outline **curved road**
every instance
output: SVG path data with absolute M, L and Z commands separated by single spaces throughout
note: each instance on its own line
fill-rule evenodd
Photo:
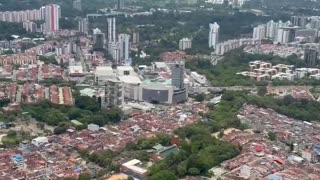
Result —
M 216 92 L 220 92 L 224 90 L 236 91 L 249 90 L 257 90 L 257 86 L 230 86 L 226 87 L 195 87 L 197 88 L 190 87 L 191 92 L 193 89 L 197 92 L 201 92 L 202 93 L 210 91 L 208 90 Z M 270 87 L 283 88 L 283 89 L 290 88 L 306 88 L 310 89 L 313 87 L 311 86 L 295 86 L 289 85 L 287 86 L 272 86 Z

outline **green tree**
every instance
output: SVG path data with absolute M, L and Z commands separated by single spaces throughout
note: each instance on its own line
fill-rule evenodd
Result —
M 57 135 L 62 134 L 66 132 L 66 129 L 63 127 L 58 127 L 60 126 L 56 127 L 55 126 L 53 133 Z
M 150 167 L 149 170 L 150 175 L 153 175 L 159 173 L 160 171 L 164 171 L 169 169 L 169 167 L 167 163 L 163 161 L 160 162 Z
M 17 135 L 16 131 L 12 130 L 10 130 L 7 132 L 7 136 L 10 137 L 16 137 Z
M 7 50 L 3 52 L 2 55 L 10 55 L 15 53 L 11 50 Z
M 77 119 L 87 116 L 92 116 L 93 114 L 92 112 L 88 110 L 84 110 L 74 107 L 70 108 L 67 112 L 67 115 L 70 120 Z
M 91 175 L 88 173 L 81 173 L 79 177 L 79 180 L 91 180 Z
M 202 93 L 200 94 L 199 94 L 194 97 L 195 101 L 201 102 L 205 100 L 206 96 L 206 95 Z
M 54 128 L 54 134 L 60 134 L 65 133 L 68 128 L 70 127 L 70 123 L 66 122 L 60 122 L 57 127 Z
M 185 176 L 187 173 L 187 163 L 188 162 L 184 161 L 182 162 L 177 165 L 177 167 L 176 171 L 178 176 L 181 177 Z
M 116 123 L 120 121 L 123 115 L 123 113 L 121 109 L 117 108 L 111 108 L 113 109 L 105 110 L 102 112 L 102 115 L 110 121 L 114 123 Z
M 268 132 L 268 138 L 272 141 L 278 140 L 277 139 L 277 137 L 275 133 L 273 132 Z
M 18 118 L 14 115 L 13 114 L 9 115 L 6 119 L 7 122 L 12 122 L 16 120 Z
M 164 171 L 161 171 L 155 174 L 150 177 L 150 180 L 178 180 L 178 179 L 173 172 L 166 170 L 162 170 Z
M 100 126 L 104 126 L 107 120 L 105 117 L 99 114 L 94 115 L 91 119 L 91 122 Z
M 49 125 L 51 125 L 55 126 L 59 124 L 61 122 L 63 122 L 67 120 L 67 116 L 66 118 L 65 114 L 61 113 L 59 110 L 55 109 L 50 109 L 49 112 L 46 113 L 44 118 L 46 123 Z
M 75 104 L 78 108 L 88 110 L 94 112 L 96 112 L 100 110 L 99 105 L 96 99 L 91 97 L 85 96 L 78 96 L 80 97 L 76 97 Z
M 46 64 L 53 64 L 58 65 L 58 62 L 55 56 L 39 56 L 39 60 L 44 62 Z
M 258 92 L 256 93 L 260 96 L 262 96 L 266 95 L 267 91 L 267 87 L 265 86 L 260 86 L 262 87 L 258 87 Z
M 196 168 L 189 168 L 188 171 L 189 174 L 193 176 L 196 176 L 200 174 L 200 170 Z

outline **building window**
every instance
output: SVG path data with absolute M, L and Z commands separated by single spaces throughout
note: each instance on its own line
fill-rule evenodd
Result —
M 124 75 L 130 75 L 130 71 L 124 71 Z

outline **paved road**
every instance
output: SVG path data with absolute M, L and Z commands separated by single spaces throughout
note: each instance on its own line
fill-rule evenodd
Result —
M 209 91 L 220 92 L 224 90 L 234 91 L 251 90 L 257 90 L 257 88 L 256 87 L 240 86 L 230 86 L 228 87 L 200 87 L 194 88 L 194 91 L 202 93 L 208 92 Z M 192 91 L 191 89 L 193 88 L 190 88 L 191 92 Z
M 247 86 L 230 86 L 226 87 L 201 87 L 193 88 L 198 92 L 204 92 L 202 93 L 209 91 L 220 92 L 224 90 L 234 91 L 251 90 L 257 90 L 257 87 Z M 305 88 L 310 89 L 313 87 L 311 86 L 295 86 L 290 85 L 286 86 L 272 86 L 272 87 L 284 89 L 301 88 Z M 192 89 L 191 87 L 190 90 Z M 319 98 L 320 100 L 320 97 Z

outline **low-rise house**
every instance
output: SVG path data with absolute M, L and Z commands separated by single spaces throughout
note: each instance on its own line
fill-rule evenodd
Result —
M 142 162 L 140 160 L 134 159 L 133 159 L 121 165 L 120 170 L 120 172 L 130 176 L 132 176 L 139 179 L 143 179 L 147 176 L 147 172 L 148 172 L 146 168 L 142 167 Z

